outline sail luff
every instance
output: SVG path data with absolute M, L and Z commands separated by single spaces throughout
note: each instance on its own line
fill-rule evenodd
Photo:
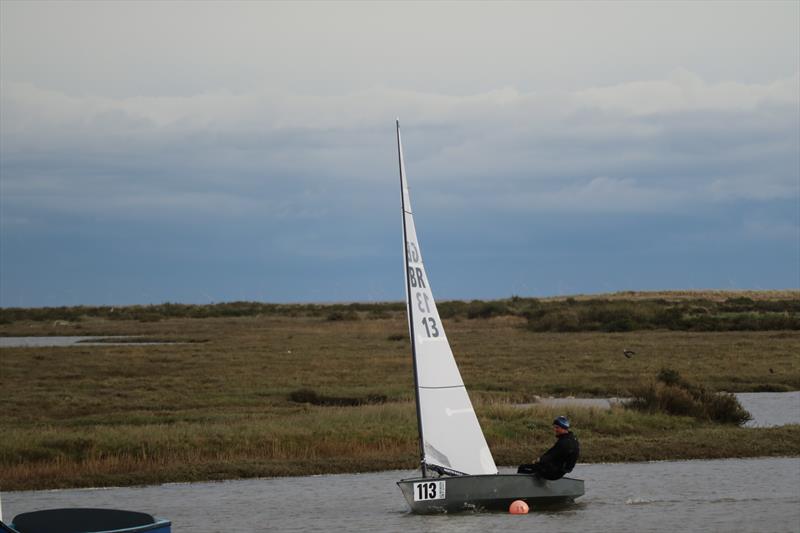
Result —
M 408 197 L 401 138 L 399 124 L 399 119 L 396 120 L 396 127 L 401 193 L 401 211 L 403 226 L 404 271 L 409 335 L 412 351 L 412 362 L 414 378 L 415 404 L 417 417 L 420 454 L 420 465 L 422 477 L 427 477 L 424 442 L 422 417 L 420 403 L 419 384 L 414 327 L 412 316 L 412 306 L 409 274 L 408 270 L 409 258 L 409 251 L 406 220 L 407 212 L 410 213 L 410 205 L 407 205 Z

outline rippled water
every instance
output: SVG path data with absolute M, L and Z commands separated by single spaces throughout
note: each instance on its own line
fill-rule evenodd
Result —
M 653 531 L 746 531 L 800 532 L 800 458 L 761 458 L 757 459 L 578 465 L 573 474 L 586 481 L 586 495 L 565 509 L 518 516 L 501 513 L 487 513 L 429 516 L 411 515 L 395 482 L 416 472 L 398 471 L 364 474 L 260 479 L 209 483 L 179 484 L 134 488 L 19 492 L 3 494 L 5 517 L 36 509 L 69 506 L 117 507 L 143 511 L 172 520 L 174 532 L 344 531 L 422 532 L 507 531 L 589 532 L 600 531 L 640 532 Z
M 744 426 L 749 427 L 770 427 L 791 424 L 800 424 L 800 390 L 782 393 L 737 393 L 736 396 L 740 403 L 754 418 Z

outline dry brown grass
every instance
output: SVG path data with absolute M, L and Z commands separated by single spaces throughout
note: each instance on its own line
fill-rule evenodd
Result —
M 6 393 L 0 420 L 5 434 L 0 446 L 0 484 L 5 489 L 144 483 L 249 476 L 414 468 L 417 445 L 407 324 L 403 313 L 391 311 L 376 319 L 361 311 L 359 320 L 327 320 L 325 316 L 264 316 L 143 321 L 85 318 L 75 322 L 16 322 L 0 325 L 0 335 L 137 335 L 192 343 L 168 345 L 78 346 L 63 348 L 5 348 L 0 351 L 0 385 Z M 521 317 L 504 316 L 485 320 L 454 319 L 444 321 L 449 338 L 499 464 L 513 464 L 530 459 L 531 450 L 548 444 L 549 432 L 528 431 L 530 419 L 553 417 L 546 409 L 527 411 L 509 405 L 532 400 L 536 395 L 623 396 L 664 367 L 673 368 L 697 385 L 728 391 L 800 389 L 800 331 L 728 332 L 637 331 L 624 333 L 533 333 Z M 604 414 L 574 410 L 569 413 L 577 421 L 587 461 L 787 454 L 800 454 L 800 427 L 760 430 L 699 425 L 694 420 L 620 411 Z M 304 388 L 331 397 L 387 396 L 388 404 L 350 407 L 319 407 L 291 402 L 289 393 Z M 694 439 L 709 445 L 691 448 L 681 442 Z M 624 347 L 637 352 L 630 360 L 621 354 Z

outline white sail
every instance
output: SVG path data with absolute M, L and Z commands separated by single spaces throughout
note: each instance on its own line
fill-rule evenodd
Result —
M 449 345 L 431 290 L 417 237 L 410 201 L 398 121 L 397 136 L 402 196 L 407 309 L 414 361 L 423 465 L 452 473 L 473 474 L 496 474 L 497 470 Z

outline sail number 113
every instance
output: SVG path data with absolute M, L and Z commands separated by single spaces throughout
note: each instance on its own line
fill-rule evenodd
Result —
M 445 486 L 446 481 L 430 481 L 426 482 L 414 483 L 413 487 L 414 491 L 414 501 L 421 501 L 442 499 L 446 499 Z

